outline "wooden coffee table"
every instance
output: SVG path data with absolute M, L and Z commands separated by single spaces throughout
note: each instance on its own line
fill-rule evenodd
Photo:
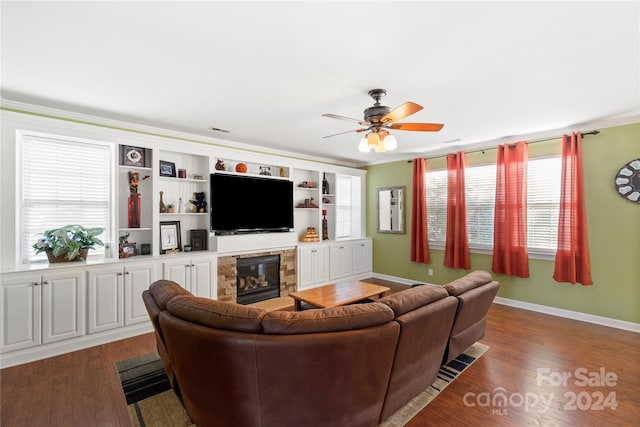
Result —
M 386 292 L 390 290 L 390 288 L 361 281 L 347 281 L 331 284 L 297 292 L 289 293 L 288 296 L 292 297 L 295 301 L 295 310 L 300 312 L 302 301 L 320 308 L 325 308 L 345 305 L 375 296 L 381 297 Z

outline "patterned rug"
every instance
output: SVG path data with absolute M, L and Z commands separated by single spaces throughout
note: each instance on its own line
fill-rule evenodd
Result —
M 119 375 L 128 407 L 129 414 L 132 427 L 196 427 L 190 420 L 179 399 L 171 389 L 169 381 L 157 353 L 150 353 L 145 355 L 116 363 L 116 369 Z M 433 384 L 413 399 L 382 423 L 379 427 L 399 427 L 403 426 L 425 407 L 467 368 L 490 348 L 482 343 L 477 342 L 454 360 L 440 368 L 439 374 Z

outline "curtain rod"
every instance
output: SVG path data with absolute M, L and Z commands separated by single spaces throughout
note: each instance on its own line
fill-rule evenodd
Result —
M 541 139 L 526 141 L 526 145 L 540 142 L 544 142 L 554 140 L 561 138 L 561 136 L 556 136 L 558 137 L 553 137 Z M 477 150 L 464 151 L 464 154 L 468 154 L 472 153 L 489 151 L 498 149 L 494 147 L 488 147 L 490 148 L 476 149 Z M 598 130 L 594 130 L 587 132 L 582 132 L 580 133 L 582 137 L 589 135 L 596 135 L 601 132 Z M 425 160 L 430 160 L 434 159 L 447 157 L 448 154 L 441 155 L 432 157 L 426 157 Z M 407 160 L 408 163 L 412 163 L 414 160 Z

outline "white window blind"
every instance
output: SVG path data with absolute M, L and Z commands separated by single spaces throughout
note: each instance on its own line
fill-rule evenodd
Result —
M 35 255 L 32 246 L 45 230 L 71 224 L 77 224 L 86 227 L 101 227 L 106 230 L 99 236 L 102 240 L 111 235 L 112 189 L 112 171 L 113 167 L 112 150 L 109 144 L 48 135 L 22 134 L 21 171 L 21 204 L 18 214 L 21 218 L 21 229 L 22 261 L 26 263 L 47 259 L 45 254 Z M 96 245 L 96 250 L 88 252 L 91 256 L 104 254 L 104 248 Z
M 556 249 L 560 191 L 560 157 L 553 157 L 529 159 L 528 164 L 527 212 L 528 220 L 528 245 L 530 252 L 554 254 Z M 496 165 L 484 165 L 465 168 L 465 185 L 467 209 L 467 223 L 470 249 L 493 249 L 493 226 L 495 194 Z M 447 170 L 426 171 L 427 215 L 429 243 L 437 247 L 445 245 L 446 233 Z
M 336 238 L 350 237 L 352 234 L 352 182 L 351 178 L 347 176 L 336 175 Z

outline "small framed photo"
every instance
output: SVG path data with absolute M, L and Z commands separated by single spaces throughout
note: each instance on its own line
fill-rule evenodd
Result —
M 136 243 L 122 243 L 124 244 L 119 244 L 119 258 L 126 258 L 131 257 L 136 255 Z
M 171 177 L 176 177 L 176 171 L 175 164 L 176 163 L 159 160 L 160 168 L 160 176 Z
M 121 162 L 122 165 L 127 166 L 145 167 L 145 149 L 140 147 L 130 146 L 121 146 L 121 153 L 122 157 Z
M 180 221 L 164 221 L 160 223 L 160 253 L 163 254 L 170 252 L 181 251 L 182 247 L 181 240 Z
M 208 233 L 206 229 L 194 229 L 190 231 L 190 236 L 191 246 L 193 251 L 207 250 L 207 235 Z

